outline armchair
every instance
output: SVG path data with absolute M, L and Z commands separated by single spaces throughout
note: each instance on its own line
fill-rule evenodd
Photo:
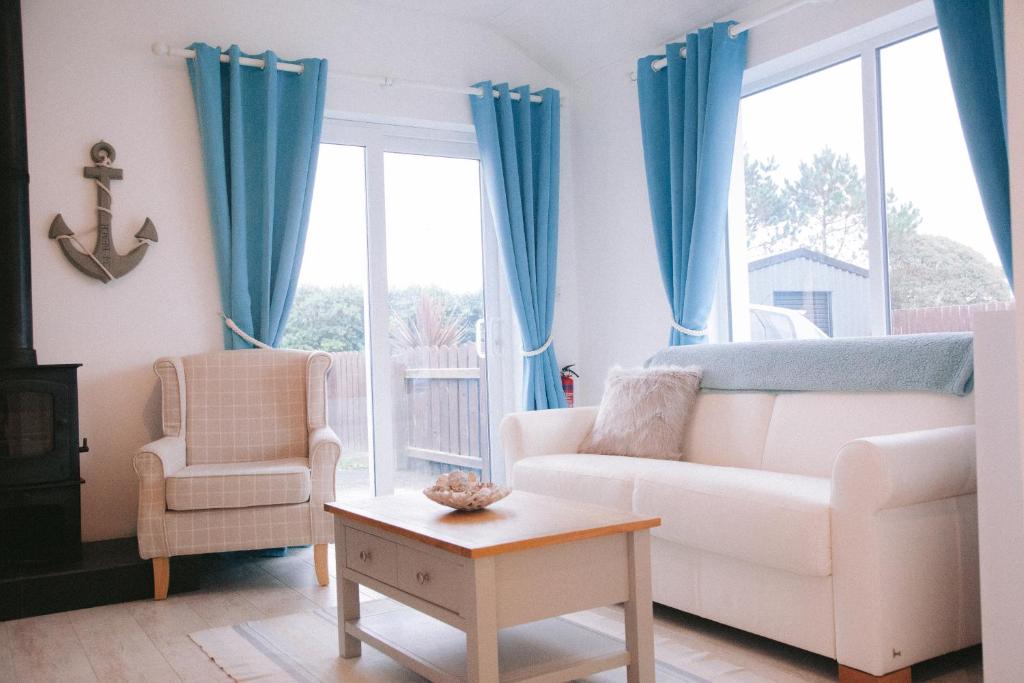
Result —
M 153 560 L 155 599 L 167 597 L 170 556 L 313 544 L 316 577 L 321 586 L 328 583 L 327 544 L 333 541 L 333 523 L 322 505 L 334 500 L 335 470 L 341 451 L 340 441 L 326 422 L 326 377 L 332 362 L 327 353 L 284 350 L 236 350 L 158 359 L 153 367 L 162 384 L 162 438 L 142 447 L 133 460 L 139 480 L 138 538 L 140 557 Z

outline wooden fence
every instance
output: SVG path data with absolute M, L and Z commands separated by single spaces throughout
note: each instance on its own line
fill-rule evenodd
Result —
M 906 334 L 947 331 L 974 331 L 974 315 L 979 312 L 1007 310 L 1013 307 L 1013 302 L 994 302 L 980 304 L 892 310 L 891 334 Z
M 399 469 L 422 468 L 423 463 L 432 463 L 431 471 L 454 467 L 480 469 L 489 456 L 489 427 L 486 408 L 487 383 L 486 364 L 482 364 L 472 342 L 455 346 L 421 347 L 401 350 L 393 353 L 390 365 L 393 408 L 392 424 Z M 329 423 L 343 443 L 343 452 L 368 455 L 370 441 L 368 432 L 366 366 L 365 355 L 360 352 L 333 353 L 334 365 L 328 380 L 328 403 Z
M 327 380 L 328 423 L 339 437 L 342 443 L 343 458 L 356 457 L 365 457 L 369 452 L 368 397 L 366 363 L 364 352 L 332 352 L 333 365 Z

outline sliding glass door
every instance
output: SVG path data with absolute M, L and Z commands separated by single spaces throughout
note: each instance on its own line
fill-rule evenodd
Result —
M 391 404 L 396 454 L 393 485 L 396 490 L 420 490 L 434 480 L 439 472 L 461 467 L 482 474 L 489 455 L 486 367 L 474 336 L 484 323 L 483 273 L 479 161 L 472 159 L 389 152 L 384 153 L 384 176 L 387 247 L 390 355 L 390 371 L 393 382 Z
M 325 350 L 335 355 L 329 393 L 330 422 L 343 442 L 343 455 L 338 474 L 338 495 L 343 498 L 421 490 L 443 472 L 461 469 L 500 480 L 500 454 L 491 446 L 496 420 L 507 406 L 514 404 L 512 370 L 504 360 L 500 342 L 513 333 L 502 329 L 511 316 L 497 315 L 506 305 L 498 288 L 496 248 L 484 222 L 479 163 L 471 134 L 327 122 L 325 126 L 312 212 L 299 289 L 287 330 L 285 346 Z

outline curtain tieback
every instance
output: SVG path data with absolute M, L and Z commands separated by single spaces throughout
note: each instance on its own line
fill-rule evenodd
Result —
M 697 330 L 684 327 L 673 320 L 671 322 L 673 328 L 684 335 L 695 337 L 703 337 L 707 335 L 707 328 Z
M 553 336 L 549 334 L 549 336 L 543 345 L 538 348 L 534 350 L 530 351 L 523 350 L 522 354 L 524 358 L 525 357 L 533 357 L 541 354 L 545 352 L 552 344 Z
M 223 319 L 226 326 L 230 329 L 238 336 L 245 341 L 251 344 L 255 347 L 263 349 L 271 349 L 274 348 L 264 343 L 253 337 L 241 329 L 233 320 L 229 318 L 221 311 L 220 315 Z

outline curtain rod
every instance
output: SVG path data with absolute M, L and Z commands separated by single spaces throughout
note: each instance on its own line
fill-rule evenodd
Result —
M 834 0 L 793 0 L 769 11 L 757 18 L 730 26 L 729 31 L 730 36 L 734 38 L 743 32 L 764 24 L 806 5 L 830 3 Z M 667 58 L 661 58 L 650 63 L 653 70 L 659 71 L 667 66 Z M 680 57 L 686 58 L 685 43 L 680 50 Z
M 381 77 L 342 73 L 329 73 L 329 78 L 340 78 L 374 84 L 383 87 L 401 86 L 457 94 L 483 96 L 483 88 L 448 86 L 389 77 Z M 165 44 L 157 42 L 152 44 L 151 48 L 153 53 L 159 56 L 178 57 L 194 59 L 196 55 L 195 49 L 172 48 Z M 277 70 L 294 73 L 302 73 L 304 66 L 280 61 L 277 65 Z M 244 66 L 265 68 L 265 60 L 248 57 L 239 57 L 239 63 Z M 544 98 L 540 95 L 530 95 L 530 102 L 540 103 Z M 225 63 L 230 62 L 230 55 L 222 53 L 219 60 Z M 521 99 L 520 93 L 510 92 L 510 99 L 517 101 Z M 491 91 L 495 98 L 500 98 L 500 92 L 496 89 Z

